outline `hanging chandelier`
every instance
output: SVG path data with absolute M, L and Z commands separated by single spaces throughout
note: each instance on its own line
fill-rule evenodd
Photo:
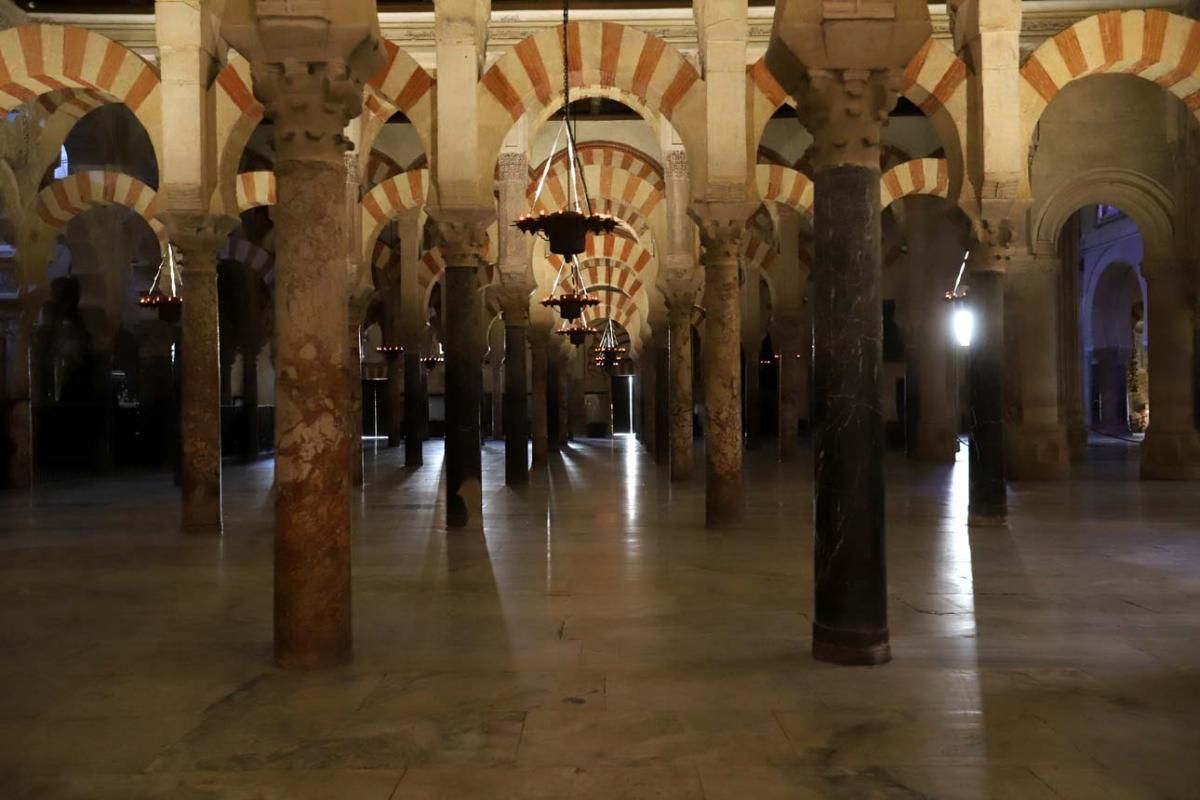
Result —
M 435 342 L 436 352 L 433 347 L 430 354 L 422 359 L 422 363 L 430 372 L 438 366 L 445 361 L 443 349 L 440 342 Z
M 579 346 L 583 345 L 586 341 L 587 337 L 593 333 L 592 329 L 583 324 L 582 319 L 577 319 L 569 324 L 565 322 L 556 332 L 557 335 L 566 337 L 572 345 Z
M 183 299 L 181 294 L 182 282 L 179 260 L 176 255 L 175 246 L 168 242 L 161 262 L 154 278 L 148 290 L 139 294 L 138 304 L 144 308 L 156 309 L 162 321 L 173 324 L 180 320 Z
M 389 362 L 394 362 L 404 352 L 404 348 L 399 345 L 380 345 L 375 349 Z
M 540 302 L 544 307 L 557 309 L 562 319 L 569 322 L 580 319 L 583 309 L 600 305 L 600 300 L 586 292 L 580 266 L 576 255 L 563 260 L 549 295 Z M 555 294 L 560 288 L 564 289 L 561 294 Z
M 623 363 L 627 357 L 627 348 L 620 346 L 616 338 L 615 330 L 611 317 L 607 322 L 598 345 L 593 352 L 595 365 L 608 371 L 612 371 Z
M 597 214 L 593 211 L 576 145 L 575 129 L 572 123 L 568 51 L 569 0 L 564 0 L 563 9 L 562 43 L 564 100 L 563 105 L 563 120 L 534 195 L 532 206 L 536 207 L 544 187 L 560 141 L 565 137 L 569 176 L 566 207 L 561 210 L 535 215 L 525 214 L 513 223 L 520 231 L 540 236 L 548 242 L 550 252 L 561 256 L 567 261 L 585 251 L 587 234 L 613 233 L 618 221 L 610 215 Z

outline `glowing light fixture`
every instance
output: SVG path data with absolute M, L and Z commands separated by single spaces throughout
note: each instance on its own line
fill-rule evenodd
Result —
M 974 314 L 969 304 L 969 295 L 968 288 L 961 283 L 970 252 L 968 250 L 964 255 L 954 287 L 945 294 L 945 300 L 953 305 L 951 324 L 952 332 L 958 345 L 964 348 L 969 348 L 972 344 L 975 327 L 975 321 Z
M 627 348 L 620 346 L 616 339 L 615 330 L 611 317 L 607 322 L 599 342 L 593 353 L 596 366 L 611 372 L 624 363 L 627 359 Z
M 157 310 L 160 319 L 171 324 L 178 322 L 181 315 L 183 299 L 181 294 L 182 280 L 180 269 L 180 262 L 173 244 L 168 243 L 155 276 L 148 290 L 139 294 L 138 302 L 141 307 Z

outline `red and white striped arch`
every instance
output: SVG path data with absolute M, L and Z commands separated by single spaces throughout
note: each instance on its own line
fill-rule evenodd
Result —
M 812 214 L 814 198 L 814 185 L 810 178 L 801 172 L 778 164 L 759 164 L 756 169 L 756 178 L 759 197 L 765 202 L 774 202 L 794 209 L 807 216 Z
M 267 286 L 273 286 L 274 280 L 274 256 L 263 248 L 243 238 L 231 236 L 227 238 L 224 245 L 218 253 L 218 259 L 236 261 L 257 273 Z
M 412 124 L 421 140 L 426 153 L 432 152 L 433 142 L 435 79 L 408 53 L 391 41 L 383 40 L 387 62 L 368 82 L 365 89 L 364 108 L 368 113 L 361 148 L 363 152 L 370 152 L 375 139 L 385 123 L 397 112 L 403 112 Z
M 7 111 L 44 95 L 70 89 L 82 90 L 94 98 L 125 105 L 142 124 L 157 150 L 161 135 L 161 82 L 157 70 L 134 52 L 100 34 L 78 27 L 34 23 L 0 30 L 0 111 Z
M 60 230 L 73 218 L 91 208 L 106 205 L 116 205 L 126 207 L 145 219 L 161 242 L 166 242 L 165 227 L 154 218 L 158 212 L 156 191 L 132 176 L 110 171 L 91 170 L 75 173 L 54 182 L 39 192 L 36 205 L 36 214 L 41 221 L 55 230 Z
M 775 259 L 776 251 L 772 244 L 756 236 L 748 236 L 743 238 L 742 251 L 742 265 L 745 270 L 755 270 L 764 275 L 769 271 Z
M 1181 100 L 1194 115 L 1200 116 L 1200 22 L 1159 10 L 1118 11 L 1114 10 L 1083 19 L 1043 43 L 1026 61 L 1020 70 L 1023 78 L 1021 102 L 1024 141 L 1029 141 L 1040 116 L 1061 90 L 1073 81 L 1093 75 L 1113 73 L 1135 75 L 1162 86 Z
M 585 252 L 579 255 L 580 261 L 606 261 L 625 265 L 641 277 L 645 271 L 654 261 L 654 255 L 639 244 L 630 239 L 608 235 L 598 236 L 588 235 Z M 560 257 L 551 254 L 547 256 L 547 262 L 555 272 L 561 267 L 562 261 Z
M 372 149 L 369 154 L 365 172 L 363 176 L 363 186 L 367 190 L 405 171 L 403 167 L 389 156 L 377 149 Z
M 262 206 L 270 206 L 276 204 L 276 180 L 273 172 L 267 171 L 255 171 L 238 174 L 236 183 L 237 203 L 237 209 L 239 213 L 244 212 L 252 208 Z
M 614 207 L 622 207 L 627 211 L 620 217 L 642 237 L 652 233 L 651 220 L 662 207 L 665 185 L 660 177 L 655 181 L 648 180 L 644 175 L 618 166 L 599 164 L 584 164 L 583 175 L 589 192 L 595 197 L 611 201 Z M 563 160 L 552 166 L 539 201 L 533 208 L 534 213 L 563 209 L 567 202 L 570 177 L 568 165 Z M 537 187 L 536 179 L 530 188 L 530 202 Z M 535 170 L 539 181 L 541 174 Z
M 947 47 L 931 36 L 905 68 L 901 85 L 901 93 L 920 108 L 937 131 L 954 175 L 963 173 L 964 136 L 967 120 L 967 88 L 968 66 Z M 756 148 L 773 113 L 789 99 L 761 59 L 746 70 L 750 93 L 751 121 L 751 144 Z
M 360 203 L 363 216 L 362 233 L 362 252 L 365 257 L 369 256 L 374 243 L 383 229 L 388 223 L 407 211 L 423 208 L 426 203 L 429 184 L 429 169 L 421 169 L 402 173 L 380 183 L 364 195 Z
M 609 286 L 615 288 L 636 299 L 645 293 L 644 283 L 629 269 L 615 264 L 596 264 L 581 264 L 581 273 L 586 287 L 597 286 Z
M 655 35 L 613 22 L 571 22 L 567 28 L 569 82 L 579 96 L 610 96 L 649 116 L 663 114 L 683 139 L 685 148 L 693 155 L 692 164 L 702 164 L 706 105 L 704 83 L 696 69 L 674 48 Z M 478 85 L 478 104 L 481 124 L 480 153 L 489 172 L 495 164 L 502 142 L 515 122 L 528 114 L 534 129 L 551 116 L 561 105 L 563 64 L 562 26 L 532 34 L 510 50 L 486 71 Z
M 897 165 L 884 173 L 881 179 L 881 207 L 886 208 L 897 200 L 910 195 L 927 195 L 948 198 L 950 189 L 949 165 L 945 159 L 933 159 L 928 158 L 911 160 Z

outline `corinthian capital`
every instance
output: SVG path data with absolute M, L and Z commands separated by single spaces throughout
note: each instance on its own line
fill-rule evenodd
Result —
M 814 136 L 814 143 L 809 151 L 816 168 L 850 164 L 879 169 L 881 129 L 896 101 L 902 73 L 899 69 L 866 70 L 862 69 L 813 69 L 797 85 L 795 92 L 800 120 Z
M 437 242 L 445 251 L 447 267 L 478 267 L 484 263 L 484 251 L 488 242 L 488 228 L 495 219 L 494 211 L 476 210 L 454 210 L 430 209 L 430 216 L 434 219 Z
M 702 248 L 702 261 L 705 267 L 722 263 L 736 263 L 739 256 L 741 243 L 746 230 L 747 218 L 757 209 L 757 204 L 735 203 L 696 203 L 688 212 L 698 226 Z
M 274 139 L 279 160 L 289 160 L 342 162 L 343 154 L 353 146 L 343 133 L 346 124 L 361 113 L 363 82 L 354 76 L 344 60 L 314 63 L 289 60 L 282 62 L 256 62 L 251 65 L 255 95 L 263 104 L 275 127 Z

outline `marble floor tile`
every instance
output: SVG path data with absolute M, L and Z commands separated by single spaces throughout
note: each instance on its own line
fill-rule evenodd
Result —
M 354 495 L 355 662 L 337 669 L 297 675 L 272 668 L 272 464 L 229 465 L 225 471 L 225 535 L 219 539 L 186 538 L 178 530 L 178 493 L 166 475 L 135 474 L 41 483 L 31 493 L 0 493 L 0 798 L 255 800 L 470 798 L 529 800 L 857 798 L 999 799 L 1195 798 L 1200 773 L 1200 508 L 1193 485 L 1137 482 L 1135 449 L 1110 448 L 1063 483 L 1012 486 L 1009 529 L 967 530 L 965 462 L 938 468 L 888 459 L 888 573 L 893 662 L 878 668 L 838 668 L 812 660 L 812 465 L 778 465 L 766 450 L 748 455 L 746 522 L 738 531 L 711 533 L 703 528 L 703 479 L 677 485 L 629 439 L 575 442 L 519 491 L 502 487 L 503 447 L 484 444 L 485 530 L 446 532 L 440 525 L 441 450 L 430 442 L 425 468 L 405 471 L 400 450 L 368 449 L 365 488 Z

